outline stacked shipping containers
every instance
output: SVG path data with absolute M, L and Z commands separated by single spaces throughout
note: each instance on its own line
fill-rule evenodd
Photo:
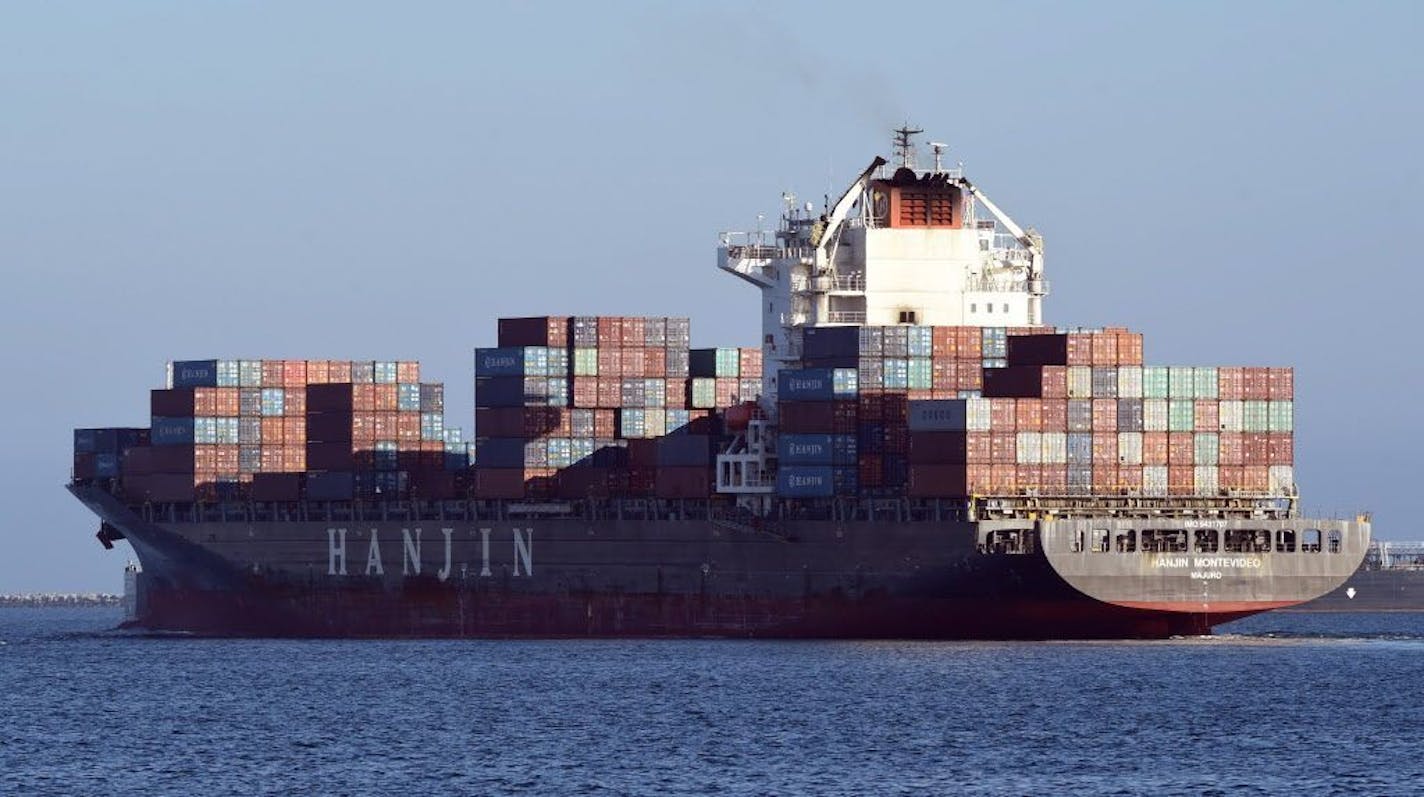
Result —
M 476 350 L 476 497 L 489 498 L 652 496 L 668 498 L 707 497 L 712 491 L 713 418 L 716 410 L 738 402 L 747 386 L 760 385 L 760 351 L 732 349 L 690 350 L 690 325 L 686 318 L 593 317 L 500 319 L 499 348 Z
M 124 471 L 126 493 L 131 500 L 164 501 L 229 498 L 261 500 L 296 500 L 306 487 L 310 497 L 327 499 L 387 496 L 445 497 L 454 493 L 446 478 L 426 475 L 446 471 L 446 433 L 443 427 L 443 386 L 419 383 L 419 363 L 400 361 L 272 360 L 206 360 L 171 362 L 166 389 L 151 391 L 152 445 L 129 458 Z M 411 473 L 421 474 L 412 489 Z

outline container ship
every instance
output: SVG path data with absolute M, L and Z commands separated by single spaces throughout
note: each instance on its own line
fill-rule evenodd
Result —
M 170 362 L 165 387 L 153 390 L 147 427 L 77 429 L 70 491 L 98 516 L 100 543 L 128 540 L 141 565 L 128 575 L 131 622 L 141 628 L 217 635 L 482 637 L 639 636 L 994 639 L 1145 638 L 1208 633 L 1216 624 L 1330 594 L 1358 569 L 1370 541 L 1370 520 L 1300 517 L 1294 473 L 1294 377 L 1291 368 L 1144 365 L 1143 335 L 1120 327 L 1060 328 L 1044 324 L 1044 239 L 1014 222 L 932 144 L 933 165 L 921 169 L 915 129 L 901 128 L 890 161 L 877 156 L 834 202 L 801 205 L 789 194 L 776 231 L 721 234 L 716 267 L 756 288 L 762 322 L 755 347 L 694 348 L 686 317 L 542 316 L 498 319 L 494 346 L 473 349 L 474 435 L 444 425 L 444 386 L 424 380 L 417 361 L 205 359 Z

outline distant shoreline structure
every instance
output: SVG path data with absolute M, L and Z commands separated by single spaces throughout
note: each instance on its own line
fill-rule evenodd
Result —
M 20 593 L 16 594 L 0 594 L 0 608 L 19 608 L 84 607 L 117 607 L 122 605 L 123 596 L 118 594 L 98 593 Z

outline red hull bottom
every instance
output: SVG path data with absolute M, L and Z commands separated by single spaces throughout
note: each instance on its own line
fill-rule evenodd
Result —
M 339 590 L 284 593 L 157 588 L 144 591 L 135 627 L 221 636 L 429 638 L 553 638 L 686 637 L 852 639 L 1154 639 L 1210 633 L 1212 627 L 1265 609 L 1203 614 L 1120 607 L 1089 600 L 984 600 L 891 597 L 776 599 L 724 596 L 633 594 L 605 595 L 558 594 L 540 595 L 456 591 L 447 589 L 393 591 Z

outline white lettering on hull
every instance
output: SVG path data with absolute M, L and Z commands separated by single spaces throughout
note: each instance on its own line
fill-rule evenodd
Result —
M 403 542 L 402 563 L 402 575 L 421 575 L 421 538 L 422 530 L 418 528 L 414 529 L 414 537 L 412 538 L 411 530 L 403 528 L 402 533 Z
M 514 577 L 520 575 L 520 564 L 522 563 L 525 575 L 532 576 L 532 528 L 526 530 L 527 537 L 518 529 L 513 529 L 513 538 L 515 550 L 515 556 L 513 572 Z
M 452 563 L 452 539 L 453 529 L 447 528 L 442 528 L 441 532 L 444 538 L 444 565 L 437 573 L 438 580 L 442 582 L 446 581 L 450 575 Z
M 481 577 L 490 577 L 492 574 L 490 568 L 490 551 L 489 542 L 490 528 L 480 528 L 479 532 L 481 536 L 482 558 L 482 566 L 480 574 Z
M 327 528 L 328 540 L 329 560 L 328 575 L 347 575 L 345 545 L 347 529 L 343 528 Z
M 366 575 L 384 575 L 384 570 L 378 540 L 378 529 L 372 527 L 370 542 L 368 552 L 368 559 L 366 571 Z

